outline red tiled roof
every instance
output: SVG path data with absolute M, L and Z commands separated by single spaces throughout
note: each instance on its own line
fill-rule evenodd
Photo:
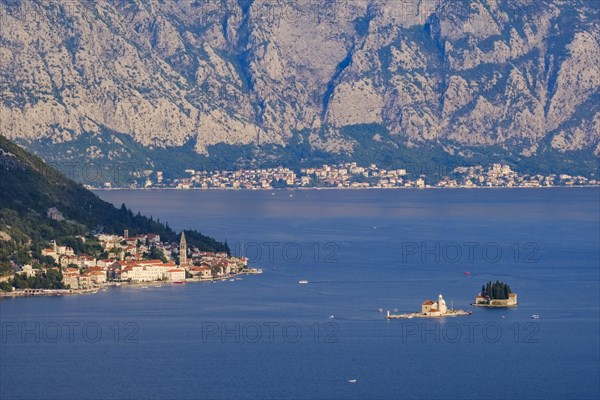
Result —
M 430 305 L 435 304 L 430 300 L 426 300 L 426 301 L 421 304 L 423 305 Z

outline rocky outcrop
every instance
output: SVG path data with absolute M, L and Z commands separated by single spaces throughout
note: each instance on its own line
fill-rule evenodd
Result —
M 533 155 L 544 140 L 557 151 L 588 150 L 598 155 L 600 148 L 600 68 L 600 15 L 597 5 L 588 1 L 482 0 L 458 1 L 440 0 L 298 1 L 140 1 L 99 0 L 80 2 L 65 1 L 13 1 L 0 3 L 0 132 L 11 138 L 68 142 L 84 134 L 125 133 L 146 147 L 181 147 L 192 140 L 196 152 L 207 155 L 212 144 L 272 144 L 286 146 L 298 131 L 307 131 L 311 148 L 332 152 L 351 152 L 358 144 L 343 128 L 360 125 L 377 125 L 387 132 L 389 145 L 415 147 L 430 143 L 451 144 L 451 148 L 497 146 L 513 149 L 525 156 Z M 88 157 L 108 156 L 90 145 Z

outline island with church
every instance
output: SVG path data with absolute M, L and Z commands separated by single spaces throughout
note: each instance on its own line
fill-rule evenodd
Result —
M 390 314 L 389 309 L 387 312 L 386 319 L 412 318 L 437 318 L 463 316 L 472 314 L 471 311 L 449 309 L 447 306 L 442 294 L 439 294 L 437 301 L 426 300 L 422 303 L 421 312 L 408 313 L 404 314 Z
M 472 303 L 473 306 L 492 307 L 513 307 L 517 305 L 517 294 L 513 293 L 509 285 L 503 282 L 498 281 L 494 282 L 489 281 L 488 283 L 482 286 L 482 290 L 477 296 L 474 303 Z

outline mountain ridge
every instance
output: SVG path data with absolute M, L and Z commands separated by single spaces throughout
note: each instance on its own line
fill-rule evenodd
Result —
M 183 153 L 194 163 L 253 165 L 316 162 L 344 159 L 385 162 L 375 158 L 360 160 L 361 146 L 380 146 L 390 152 L 392 161 L 410 152 L 443 151 L 450 159 L 468 162 L 473 154 L 488 155 L 497 147 L 509 161 L 534 163 L 545 154 L 576 165 L 583 158 L 589 171 L 600 153 L 600 72 L 596 65 L 600 55 L 600 14 L 595 2 L 580 0 L 519 1 L 493 0 L 451 1 L 305 1 L 299 2 L 247 1 L 133 1 L 99 0 L 87 2 L 0 1 L 2 68 L 0 75 L 0 131 L 51 161 L 69 161 L 69 155 L 57 155 L 39 143 L 48 138 L 53 144 L 68 143 L 81 162 L 127 162 L 140 144 L 149 155 L 137 161 L 138 169 L 155 169 L 155 149 L 173 154 Z M 136 142 L 126 147 L 116 134 L 126 135 Z M 365 126 L 379 126 L 377 133 L 361 129 Z

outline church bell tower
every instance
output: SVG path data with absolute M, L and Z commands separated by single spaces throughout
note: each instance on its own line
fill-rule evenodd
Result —
M 188 262 L 187 261 L 187 247 L 184 230 L 182 232 L 180 242 L 180 252 L 179 256 L 180 262 L 179 261 L 180 266 L 187 266 Z

